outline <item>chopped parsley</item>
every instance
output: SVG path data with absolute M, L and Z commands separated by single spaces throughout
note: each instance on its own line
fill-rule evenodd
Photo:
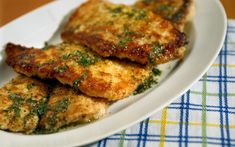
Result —
M 130 31 L 129 26 L 126 24 L 124 24 L 123 27 L 123 33 L 118 35 L 119 40 L 120 38 L 119 45 L 119 46 L 124 47 L 128 45 L 129 43 L 133 41 L 132 37 L 131 39 L 132 35 L 136 35 L 136 33 L 132 31 Z
M 39 116 L 43 116 L 41 115 L 45 114 L 46 110 L 47 112 L 48 106 L 46 102 L 41 102 L 38 106 L 36 110 Z
M 157 68 L 153 68 L 152 72 L 154 76 L 160 76 L 162 72 L 160 72 L 162 71 Z
M 14 118 L 21 116 L 20 115 L 21 109 L 18 107 L 20 106 L 15 103 L 14 103 L 10 106 L 9 110 L 13 110 L 14 112 Z
M 130 18 L 131 18 L 136 14 L 133 12 L 125 12 L 126 15 Z
M 126 24 L 124 25 L 123 26 L 123 32 L 125 36 L 131 35 L 135 35 L 136 33 L 132 31 L 131 32 L 127 24 Z
M 53 114 L 49 116 L 48 123 L 51 125 L 55 125 L 58 118 L 57 119 L 57 115 L 58 114 L 54 113 Z
M 183 13 L 179 11 L 179 12 L 176 13 L 169 18 L 173 21 L 176 22 L 177 22 L 181 20 L 184 15 Z
M 134 18 L 137 20 L 142 20 L 147 18 L 147 12 L 144 10 L 138 10 L 138 13 L 136 17 Z
M 130 43 L 132 41 L 134 41 L 130 38 L 124 38 L 120 40 L 119 43 L 120 46 L 123 47 L 127 46 L 129 42 Z
M 92 65 L 99 61 L 99 58 L 96 56 L 92 56 L 88 54 L 77 50 L 78 51 L 76 51 L 72 53 L 66 54 L 62 56 L 62 59 L 66 60 L 68 59 L 72 59 L 77 63 L 82 66 L 86 67 L 90 65 Z
M 33 83 L 31 83 L 27 85 L 27 89 L 29 90 L 32 89 L 35 84 Z
M 54 106 L 54 111 L 57 112 L 65 112 L 67 110 L 69 103 L 69 99 L 70 98 L 66 97 L 64 98 L 60 101 L 57 102 Z
M 12 111 L 14 112 L 14 116 L 13 117 L 14 119 L 20 116 L 21 108 L 19 108 L 25 105 L 29 106 L 29 110 L 30 110 L 29 114 L 32 115 L 38 114 L 40 117 L 43 113 L 44 114 L 46 106 L 47 105 L 45 99 L 44 99 L 40 101 L 35 100 L 31 98 L 25 99 L 27 98 L 22 98 L 19 94 L 15 93 L 10 93 L 9 95 L 9 99 L 11 99 L 13 103 L 12 104 L 6 111 L 5 109 L 6 114 Z
M 28 99 L 27 98 L 26 103 L 27 103 L 31 105 L 32 106 L 36 106 L 38 102 L 37 101 L 32 99 L 32 98 Z
M 22 104 L 24 100 L 19 94 L 15 93 L 11 93 L 9 96 L 9 97 L 13 102 L 13 103 L 17 105 L 21 105 Z
M 136 95 L 142 93 L 147 90 L 149 89 L 154 85 L 158 83 L 154 78 L 154 76 L 152 75 L 147 79 L 143 82 L 143 83 L 138 86 L 134 93 L 134 95 Z
M 7 111 L 6 109 L 6 112 L 11 111 L 15 112 L 14 113 L 14 118 L 21 116 L 20 115 L 21 110 L 20 109 L 19 107 L 23 104 L 24 100 L 19 94 L 15 93 L 11 93 L 9 96 L 9 99 L 11 99 L 13 103 L 8 109 Z
M 69 59 L 72 54 L 64 54 L 62 57 L 62 59 L 67 60 L 65 59 Z
M 111 9 L 109 9 L 111 13 L 122 13 L 123 9 L 121 6 Z
M 153 68 L 152 71 L 152 73 L 149 78 L 145 80 L 142 84 L 139 85 L 133 94 L 136 95 L 142 93 L 151 88 L 152 88 L 152 86 L 157 84 L 158 83 L 156 77 L 161 75 L 162 72 L 158 69 L 157 68 Z
M 82 75 L 73 82 L 73 86 L 74 90 L 76 90 L 77 91 L 79 86 L 83 79 L 84 81 L 85 77 L 86 79 L 88 75 L 88 71 L 85 71 Z
M 173 7 L 168 5 L 159 5 L 161 6 L 157 7 L 156 11 L 158 12 L 163 11 L 168 11 L 172 9 L 173 9 Z
M 164 46 L 160 45 L 161 44 L 157 44 L 153 46 L 155 47 L 152 48 L 152 50 L 149 55 L 149 62 L 154 65 L 156 64 L 156 58 L 160 56 L 163 52 L 164 50 Z
M 128 9 L 122 6 L 117 6 L 119 7 L 112 8 L 108 8 L 109 12 L 111 13 L 113 17 L 122 16 L 126 16 L 130 18 L 134 18 L 136 20 L 142 20 L 146 18 L 147 18 L 147 11 L 145 10 L 133 8 L 132 9 Z
M 47 111 L 48 107 L 48 106 L 45 100 L 44 99 L 40 101 L 38 101 L 31 99 L 27 99 L 26 102 L 28 104 L 32 107 L 32 111 L 31 109 L 30 114 L 39 114 L 37 115 L 42 116 Z
M 57 113 L 58 114 L 60 112 L 64 112 L 68 109 L 69 103 L 70 105 L 69 97 L 64 97 L 62 100 L 58 101 L 52 106 L 51 105 L 50 109 L 53 113 L 50 115 L 48 119 L 49 119 L 48 123 L 51 125 L 55 125 L 58 119 Z

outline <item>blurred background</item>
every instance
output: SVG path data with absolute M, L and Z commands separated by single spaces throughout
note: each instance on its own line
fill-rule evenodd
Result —
M 12 20 L 32 10 L 36 8 L 52 1 L 54 0 L 0 0 L 0 27 L 6 24 Z M 235 19 L 235 0 L 221 0 L 226 10 L 228 17 L 228 18 L 232 18 Z

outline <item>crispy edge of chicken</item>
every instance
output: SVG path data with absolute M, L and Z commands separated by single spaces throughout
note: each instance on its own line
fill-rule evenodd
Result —
M 100 0 L 90 0 L 76 9 L 65 26 L 61 35 L 63 40 L 68 41 L 77 42 L 87 46 L 103 57 L 110 57 L 127 58 L 133 61 L 143 64 L 161 64 L 176 59 L 182 59 L 184 56 L 185 49 L 184 45 L 187 43 L 185 34 L 176 29 L 169 21 L 162 19 L 159 15 L 155 14 L 150 11 L 143 10 L 119 4 L 112 4 L 106 1 Z
M 66 87 L 60 84 L 60 85 L 55 87 L 53 89 L 48 102 L 48 109 L 44 115 L 42 117 L 39 124 L 39 128 L 45 131 L 50 132 L 59 131 L 57 130 L 61 128 L 72 124 L 83 123 L 88 123 L 92 121 L 96 120 L 104 116 L 106 113 L 109 104 L 106 100 L 102 99 L 92 98 L 80 93 L 74 92 L 72 88 Z
M 172 22 L 176 28 L 177 28 L 182 31 L 183 31 L 185 26 L 188 22 L 192 20 L 192 19 L 195 14 L 195 7 L 194 0 L 139 0 L 133 5 L 141 9 L 146 9 L 150 10 L 155 13 Z
M 102 117 L 106 114 L 109 103 L 108 101 L 103 99 L 95 98 L 90 97 L 83 94 L 74 92 L 72 88 L 63 85 L 55 81 L 53 84 L 47 84 L 48 81 L 41 81 L 37 79 L 31 78 L 21 75 L 19 75 L 4 86 L 0 90 L 0 129 L 9 131 L 14 132 L 19 132 L 28 134 L 37 133 L 52 133 L 59 130 L 61 127 L 70 125 L 74 123 L 87 123 L 98 119 Z
M 28 134 L 32 133 L 36 128 L 38 124 L 39 119 L 39 115 L 37 114 L 42 111 L 42 107 L 45 103 L 47 99 L 48 93 L 48 88 L 47 84 L 41 82 L 41 81 L 23 76 L 18 76 L 12 80 L 0 89 L 0 129 L 5 130 L 7 130 L 13 132 L 22 132 Z
M 88 49 L 80 45 L 75 44 L 71 44 L 65 43 L 58 46 L 53 46 L 49 47 L 45 50 L 41 50 L 33 48 L 28 48 L 18 45 L 11 44 L 7 44 L 5 51 L 7 55 L 6 63 L 12 67 L 13 67 L 15 71 L 26 75 L 30 77 L 33 76 L 37 76 L 43 79 L 48 78 L 52 78 L 56 79 L 62 83 L 67 84 L 71 86 L 75 89 L 78 89 L 89 96 L 105 98 L 110 101 L 113 101 L 124 98 L 132 94 L 135 90 L 144 80 L 148 78 L 152 70 L 148 67 L 124 61 L 105 59 L 101 58 L 96 62 L 86 66 L 80 64 L 80 62 L 86 61 L 81 54 L 86 53 L 85 57 L 94 58 L 94 53 L 89 51 Z M 75 52 L 81 52 L 78 54 Z M 76 53 L 74 56 L 74 52 Z

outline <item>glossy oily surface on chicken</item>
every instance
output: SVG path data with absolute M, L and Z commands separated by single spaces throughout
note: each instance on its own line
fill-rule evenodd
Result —
M 113 4 L 106 1 L 98 0 L 90 0 L 76 9 L 65 26 L 62 35 L 63 40 L 68 41 L 77 42 L 87 46 L 100 55 L 104 57 L 112 57 L 125 58 L 143 64 L 157 64 L 164 63 L 177 58 L 182 58 L 184 55 L 186 40 L 185 34 L 179 31 L 168 21 L 163 19 L 158 15 L 150 11 L 120 4 Z
M 6 47 L 7 61 L 6 59 L 7 64 L 13 67 L 15 71 L 26 75 L 30 77 L 33 76 L 37 76 L 43 79 L 56 79 L 62 83 L 69 85 L 76 90 L 80 90 L 84 93 L 90 96 L 105 98 L 112 101 L 124 98 L 132 94 L 138 86 L 140 84 L 147 78 L 148 78 L 152 70 L 148 67 L 124 61 L 105 59 L 92 52 L 87 48 L 83 46 L 76 44 L 67 43 L 63 43 L 56 46 L 50 46 L 43 49 L 45 50 L 41 50 L 33 48 L 28 48 L 17 45 L 12 44 L 8 44 Z
M 21 75 L 12 80 L 0 89 L 0 129 L 9 131 L 14 132 L 19 132 L 29 134 L 38 133 L 36 134 L 45 133 L 51 133 L 57 131 L 62 127 L 75 123 L 87 123 L 99 119 L 105 115 L 109 104 L 107 100 L 96 98 L 92 98 L 81 93 L 74 92 L 72 88 L 63 85 L 55 81 L 43 81 Z
M 43 131 L 47 133 L 50 132 L 58 131 L 59 128 L 73 124 L 84 123 L 88 123 L 92 121 L 96 120 L 104 116 L 106 113 L 109 103 L 105 100 L 94 98 L 89 97 L 81 93 L 74 92 L 73 88 L 63 86 L 62 84 L 57 84 L 59 85 L 54 86 L 47 104 L 47 111 L 42 117 L 39 124 L 39 129 L 42 133 Z
M 43 107 L 45 104 L 47 100 L 48 92 L 48 88 L 47 84 L 43 83 L 38 80 L 37 80 L 23 76 L 17 76 L 19 77 L 15 78 L 5 85 L 4 87 L 0 88 L 0 127 L 2 130 L 6 130 L 14 132 L 18 132 L 31 133 L 35 130 L 38 124 L 39 118 L 39 114 L 40 116 L 43 112 Z
M 135 7 L 137 7 L 141 9 L 146 9 L 158 14 L 164 18 L 172 22 L 178 29 L 183 30 L 186 23 L 190 21 L 193 17 L 195 9 L 195 8 L 193 0 L 139 0 L 135 5 Z

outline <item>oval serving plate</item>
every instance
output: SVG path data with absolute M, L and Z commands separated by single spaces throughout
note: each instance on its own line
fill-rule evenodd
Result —
M 58 147 L 67 146 L 74 146 L 87 144 L 101 139 L 124 129 L 146 118 L 171 103 L 176 98 L 185 92 L 195 82 L 204 74 L 215 59 L 222 47 L 226 32 L 227 24 L 226 15 L 222 6 L 218 0 L 195 0 L 196 8 L 196 14 L 192 22 L 189 26 L 187 30 L 190 42 L 187 54 L 184 60 L 179 63 L 172 62 L 159 67 L 163 70 L 163 75 L 159 80 L 161 81 L 159 85 L 149 90 L 143 94 L 125 99 L 114 104 L 109 109 L 109 115 L 102 119 L 86 125 L 75 127 L 52 134 L 42 135 L 26 135 L 15 133 L 0 131 L 0 146 L 36 147 L 47 146 L 54 146 Z M 86 0 L 61 0 L 53 2 L 30 13 L 16 20 L 1 28 L 0 29 L 0 86 L 1 86 L 12 78 L 15 74 L 12 69 L 5 64 L 5 55 L 3 50 L 4 46 L 7 42 L 12 42 L 22 44 L 28 46 L 42 47 L 45 41 L 49 40 L 50 43 L 55 43 L 60 41 L 59 34 L 63 23 L 69 17 L 67 17 L 73 9 L 85 1 Z M 111 0 L 114 2 L 129 4 L 133 4 L 134 0 L 124 1 L 126 0 Z

